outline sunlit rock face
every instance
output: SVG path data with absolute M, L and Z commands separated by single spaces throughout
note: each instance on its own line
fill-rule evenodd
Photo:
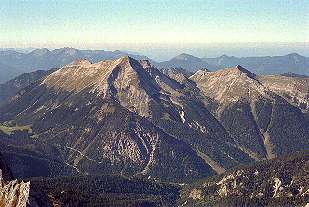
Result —
M 0 170 L 0 206 L 3 207 L 26 207 L 28 202 L 30 187 L 30 182 L 24 183 L 26 182 L 16 180 L 8 181 L 4 180 L 2 176 L 2 170 Z
M 290 74 L 284 74 L 282 75 L 276 75 L 260 76 L 259 79 L 261 82 L 271 90 L 277 93 L 287 100 L 290 103 L 298 107 L 305 112 L 308 112 L 309 108 L 309 78 L 305 76 L 296 75 Z
M 183 189 L 182 198 L 179 206 L 308 206 L 309 190 L 309 181 L 308 177 L 309 161 L 309 152 L 305 152 L 280 158 L 276 158 L 266 162 L 259 162 L 258 164 L 237 169 L 226 172 L 221 175 L 205 180 L 200 180 L 194 184 Z
M 26 183 L 22 181 L 14 180 L 11 172 L 4 160 L 3 161 L 2 156 L 0 153 L 0 207 L 26 207 L 28 201 L 30 189 L 30 182 Z

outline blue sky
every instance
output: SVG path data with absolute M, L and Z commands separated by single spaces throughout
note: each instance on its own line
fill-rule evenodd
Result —
M 182 0 L 58 0 L 1 0 L 0 9 L 0 47 L 56 47 L 69 46 L 83 48 L 116 48 L 120 47 L 127 48 L 142 48 L 148 45 L 165 46 L 173 47 L 177 45 L 181 47 L 218 44 L 226 43 L 231 44 L 242 44 L 247 42 L 272 43 L 280 42 L 295 43 L 309 42 L 309 0 Z

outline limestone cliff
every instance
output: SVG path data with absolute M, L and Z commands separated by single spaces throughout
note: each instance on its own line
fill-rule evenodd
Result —
M 29 195 L 30 186 L 30 182 L 24 183 L 22 180 L 21 182 L 16 180 L 9 181 L 5 181 L 2 176 L 2 170 L 0 170 L 0 207 L 26 207 L 28 201 Z

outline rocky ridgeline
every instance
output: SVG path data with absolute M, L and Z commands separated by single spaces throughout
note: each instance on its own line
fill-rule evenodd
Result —
M 252 166 L 233 170 L 216 177 L 196 183 L 184 190 L 182 197 L 183 198 L 182 202 L 183 206 L 306 206 L 309 198 L 309 181 L 308 177 L 309 159 L 308 153 L 304 153 L 260 163 Z
M 202 186 L 208 190 L 204 190 L 199 188 L 193 188 L 190 193 L 188 197 L 195 201 L 200 201 L 204 199 L 210 201 L 214 199 L 216 200 L 225 199 L 230 199 L 231 197 L 238 198 L 245 197 L 252 200 L 264 200 L 294 198 L 300 200 L 306 200 L 309 195 L 309 190 L 306 184 L 300 185 L 292 179 L 287 183 L 285 178 L 272 177 L 265 179 L 263 183 L 259 182 L 262 178 L 259 175 L 260 172 L 257 170 L 251 174 L 250 174 L 244 170 L 237 170 L 229 174 L 226 174 L 222 179 L 217 182 L 205 182 Z M 212 196 L 210 189 L 214 189 Z
M 25 183 L 22 181 L 20 182 L 16 180 L 11 181 L 7 181 L 3 180 L 2 175 L 2 170 L 0 170 L 0 206 L 3 207 L 26 207 L 28 202 L 30 187 L 30 182 Z

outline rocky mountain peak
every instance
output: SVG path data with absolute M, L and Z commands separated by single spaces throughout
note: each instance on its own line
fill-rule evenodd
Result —
M 106 60 L 91 64 L 88 60 L 81 59 L 62 68 L 33 84 L 19 94 L 8 104 L 0 108 L 1 121 L 16 120 L 23 125 L 28 124 L 32 126 L 33 134 L 38 136 L 34 141 L 40 150 L 41 142 L 52 148 L 46 150 L 51 157 L 55 156 L 52 149 L 65 145 L 59 148 L 61 159 L 83 172 L 103 172 L 107 171 L 116 172 L 123 170 L 126 174 L 140 173 L 154 177 L 168 177 L 163 173 L 173 176 L 188 177 L 208 175 L 210 171 L 208 165 L 218 174 L 235 165 L 273 157 L 284 153 L 288 150 L 286 146 L 293 145 L 295 150 L 302 149 L 308 146 L 307 137 L 308 132 L 306 122 L 300 113 L 285 103 L 264 85 L 260 77 L 254 78 L 254 74 L 239 65 L 222 70 L 211 72 L 200 70 L 188 79 L 189 75 L 179 69 L 158 70 L 146 60 L 138 61 L 128 55 L 115 60 Z M 287 135 L 286 131 L 280 134 L 283 128 L 292 129 L 288 138 L 283 143 L 278 140 Z M 188 156 L 195 160 L 191 168 L 181 159 Z M 280 75 L 280 82 L 287 86 L 285 80 Z M 202 162 L 204 170 L 200 172 L 195 171 L 200 168 Z M 183 142 L 181 149 L 174 149 L 180 145 L 179 140 Z M 289 123 L 305 123 L 296 126 Z M 287 122 L 281 117 L 290 117 Z M 195 65 L 199 68 L 208 67 L 201 65 Z M 161 163 L 168 163 L 162 167 Z
M 177 60 L 185 60 L 183 61 L 187 60 L 191 60 L 195 59 L 200 61 L 200 59 L 192 55 L 184 53 L 181 54 L 173 58 Z
M 102 61 L 92 64 L 87 60 L 83 59 L 79 59 L 75 61 L 71 64 L 65 66 L 53 73 L 49 75 L 43 80 L 42 84 L 46 85 L 49 88 L 53 88 L 57 90 L 68 91 L 73 91 L 77 92 L 82 90 L 86 88 L 101 87 L 106 82 L 108 77 L 116 67 L 129 67 L 130 64 L 129 57 L 123 57 L 113 61 Z
M 119 60 L 122 62 L 128 62 L 132 60 L 133 59 L 129 56 L 127 55 L 125 56 L 124 56 L 118 59 Z
M 91 65 L 92 64 L 89 60 L 85 59 L 81 58 L 83 59 L 78 59 L 72 62 L 70 65 L 78 65 L 82 66 L 83 65 Z
M 255 79 L 256 75 L 248 70 L 239 65 L 235 66 L 237 67 L 223 69 L 218 71 L 212 72 L 199 71 L 189 78 L 197 82 L 199 86 L 207 96 L 225 105 L 232 102 L 236 102 L 242 99 L 249 99 L 249 97 L 254 96 L 265 95 L 264 87 Z
M 203 76 L 210 75 L 213 77 L 217 77 L 222 81 L 224 82 L 231 79 L 235 79 L 235 77 L 238 81 L 248 79 L 254 79 L 256 75 L 243 67 L 239 65 L 236 66 L 231 68 L 227 68 L 213 72 L 210 71 L 206 69 L 202 69 L 198 70 L 195 74 L 190 77 L 193 78 L 193 79 L 199 77 L 201 78 Z
M 220 70 L 217 72 L 221 71 L 223 73 L 227 73 L 226 75 L 230 74 L 231 75 L 235 75 L 240 76 L 246 78 L 254 79 L 256 76 L 255 74 L 243 67 L 239 65 L 234 66 L 236 67 L 231 68 L 227 68 L 223 70 Z
M 137 60 L 129 56 L 124 56 L 114 61 L 111 61 L 119 67 L 121 67 L 133 70 L 133 71 L 137 72 L 140 70 L 138 69 L 143 69 L 152 68 L 153 66 L 150 62 L 149 60 Z
M 243 67 L 239 65 L 238 65 L 234 68 L 237 70 L 241 72 L 254 77 L 256 75 L 254 74 L 248 70 Z
M 136 60 L 128 56 L 124 56 L 116 60 L 106 60 L 91 64 L 88 60 L 81 59 L 76 61 L 69 65 L 62 67 L 62 68 L 46 77 L 41 84 L 44 84 L 48 88 L 52 88 L 57 91 L 75 92 L 75 94 L 84 90 L 88 90 L 92 93 L 95 93 L 104 97 L 112 95 L 116 100 L 120 93 L 121 94 L 132 90 L 132 93 L 137 91 L 141 94 L 147 95 L 155 93 L 156 87 L 154 81 L 150 76 L 150 70 L 144 70 L 147 69 L 151 69 L 152 67 L 149 61 L 145 60 L 141 61 Z
M 138 61 L 131 57 L 127 55 L 125 56 L 124 56 L 114 61 L 115 62 L 119 62 L 119 66 L 131 67 L 135 67 L 134 66 L 139 64 L 139 61 Z

